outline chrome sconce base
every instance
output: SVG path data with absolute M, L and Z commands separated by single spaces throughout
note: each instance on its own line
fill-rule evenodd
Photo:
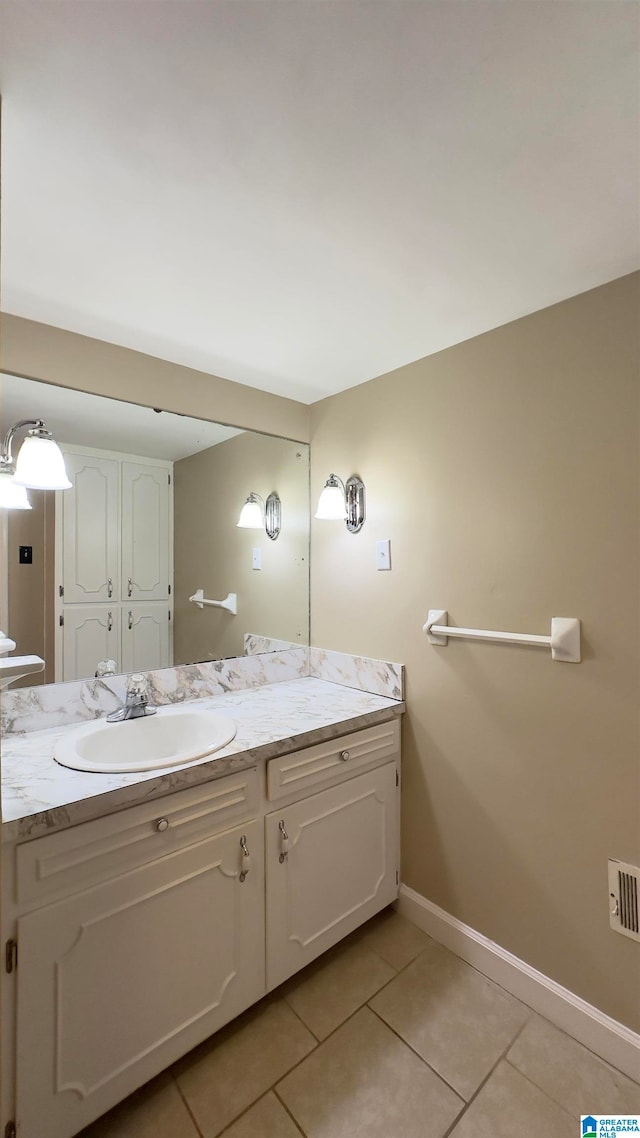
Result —
M 267 535 L 271 540 L 276 540 L 281 530 L 281 501 L 277 493 L 273 492 L 268 495 L 265 504 L 265 527 Z
M 361 479 L 355 475 L 348 478 L 345 484 L 345 496 L 347 513 L 346 522 L 347 529 L 353 533 L 358 532 L 363 526 L 365 519 L 365 486 Z

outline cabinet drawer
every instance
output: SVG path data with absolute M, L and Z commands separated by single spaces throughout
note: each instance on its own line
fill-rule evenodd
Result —
M 18 904 L 33 907 L 85 889 L 99 882 L 129 871 L 155 859 L 206 839 L 256 815 L 259 795 L 257 771 L 253 768 L 193 788 L 189 788 L 138 806 L 18 846 L 16 853 L 16 886 Z
M 299 793 L 304 794 L 316 786 L 334 783 L 350 777 L 354 771 L 375 765 L 396 755 L 400 748 L 400 725 L 398 719 L 387 722 L 284 756 L 280 756 L 269 761 L 267 772 L 267 792 L 269 800 L 277 801 Z

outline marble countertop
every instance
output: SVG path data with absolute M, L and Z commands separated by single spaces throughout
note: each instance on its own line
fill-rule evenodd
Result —
M 222 712 L 236 720 L 238 731 L 233 741 L 214 755 L 183 766 L 132 774 L 96 774 L 75 771 L 61 766 L 52 758 L 57 739 L 77 729 L 77 724 L 7 737 L 2 741 L 2 841 L 33 837 L 167 794 L 175 789 L 208 781 L 278 755 L 378 723 L 404 711 L 404 702 L 311 677 L 305 677 L 196 700 L 198 709 Z

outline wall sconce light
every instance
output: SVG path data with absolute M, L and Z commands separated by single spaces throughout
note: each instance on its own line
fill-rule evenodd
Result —
M 355 475 L 350 476 L 345 483 L 337 476 L 332 473 L 324 486 L 319 499 L 315 517 L 322 520 L 345 520 L 349 531 L 355 533 L 361 529 L 365 520 L 365 487 L 361 479 Z
M 25 488 L 62 490 L 72 487 L 65 470 L 63 454 L 42 420 L 23 420 L 13 425 L 5 435 L 0 456 L 0 507 L 12 509 L 31 509 Z M 15 466 L 12 455 L 12 446 L 15 434 L 25 428 L 29 428 L 20 448 Z
M 264 529 L 271 540 L 276 540 L 281 530 L 281 501 L 277 493 L 273 492 L 269 494 L 265 502 L 259 494 L 251 491 L 243 506 L 237 524 L 238 528 Z

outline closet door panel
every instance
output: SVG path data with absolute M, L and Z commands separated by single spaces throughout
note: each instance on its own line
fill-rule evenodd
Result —
M 120 607 L 82 605 L 82 606 L 65 606 L 62 633 L 63 665 L 62 680 L 69 681 L 94 676 L 98 663 L 106 658 L 116 660 L 116 671 L 122 671 L 120 644 Z
M 163 600 L 168 598 L 170 576 L 169 525 L 169 473 L 166 467 L 158 467 L 132 462 L 122 462 L 122 599 L 128 601 Z
M 122 644 L 122 669 L 127 672 L 149 671 L 169 666 L 169 610 L 167 605 L 155 603 L 146 605 L 123 606 L 121 630 Z
M 116 460 L 72 453 L 68 453 L 65 457 L 72 488 L 62 493 L 60 499 L 63 515 L 63 548 L 62 567 L 65 604 L 107 602 L 119 595 L 119 464 Z

